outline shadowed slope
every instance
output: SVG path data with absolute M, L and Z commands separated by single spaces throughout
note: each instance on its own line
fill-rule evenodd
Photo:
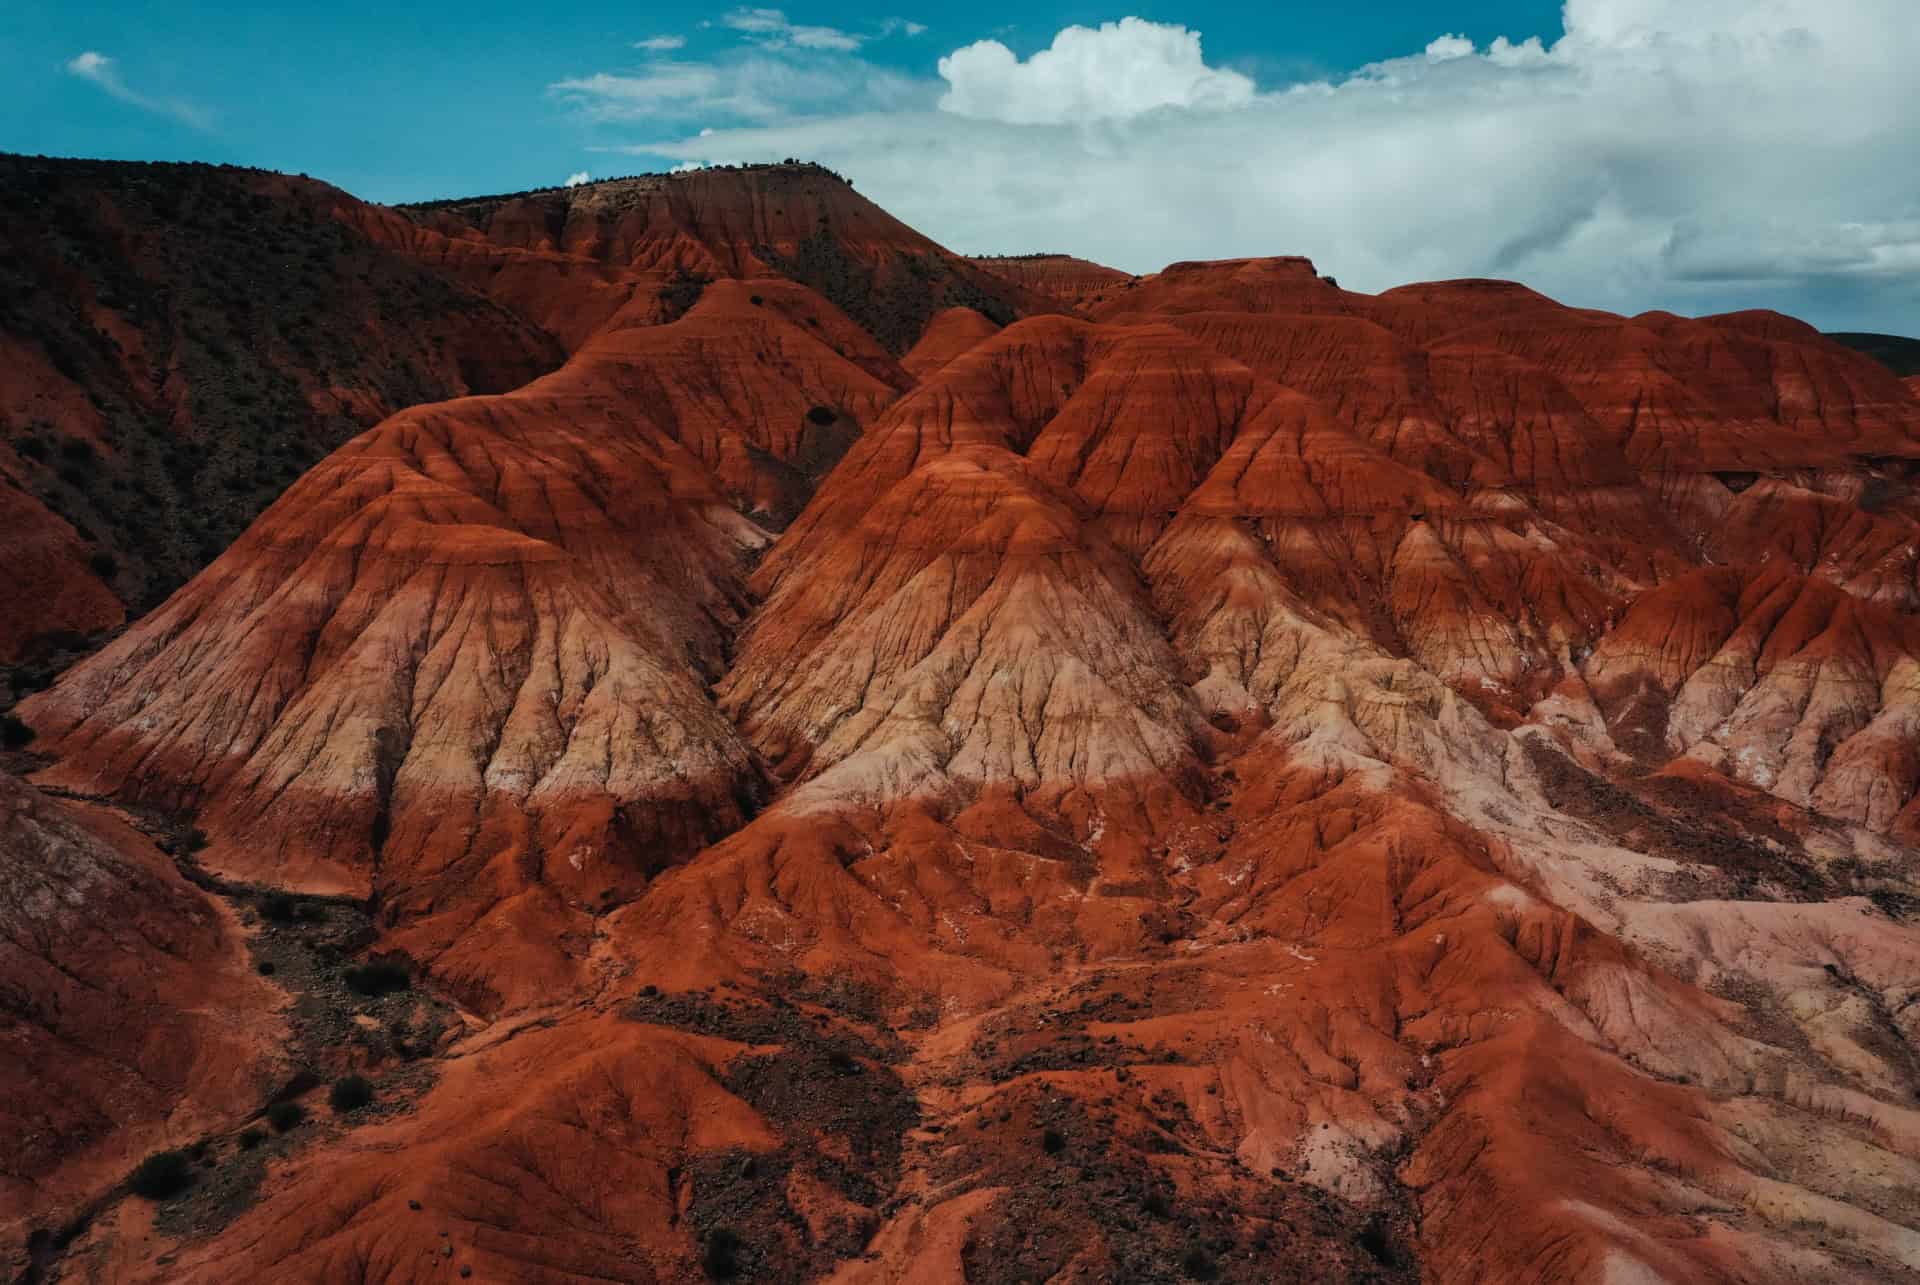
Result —
M 282 490 L 329 449 L 405 406 L 478 392 L 501 393 L 557 366 L 562 355 L 551 337 L 494 303 L 328 217 L 330 209 L 370 209 L 325 184 L 259 171 L 196 165 L 145 165 L 0 156 L 0 486 L 25 496 L 5 502 L 18 538 L 48 545 L 69 537 L 56 527 L 30 538 L 35 502 L 66 519 L 92 547 L 71 568 L 76 593 L 98 599 L 101 585 L 137 609 L 149 608 L 226 547 Z M 10 661 L 35 632 L 113 624 L 108 612 L 35 591 L 36 558 L 0 567 L 0 595 L 18 603 L 0 657 Z

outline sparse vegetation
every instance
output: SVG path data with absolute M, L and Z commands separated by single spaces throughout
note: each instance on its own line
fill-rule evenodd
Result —
M 240 1133 L 236 1140 L 238 1147 L 242 1150 L 252 1150 L 263 1144 L 269 1136 L 266 1131 L 256 1126 L 249 1126 Z
M 806 417 L 812 424 L 823 427 L 833 424 L 837 418 L 836 412 L 827 406 L 815 405 L 808 410 Z

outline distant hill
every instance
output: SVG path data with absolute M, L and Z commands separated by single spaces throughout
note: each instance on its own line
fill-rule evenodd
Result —
M 1877 359 L 1903 377 L 1920 376 L 1920 339 L 1881 334 L 1856 332 L 1829 333 L 1826 337 Z
M 551 337 L 480 293 L 354 231 L 331 213 L 359 203 L 325 184 L 264 171 L 205 165 L 98 162 L 0 154 L 0 514 L 7 515 L 0 599 L 37 605 L 0 621 L 0 658 L 8 658 L 41 632 L 94 629 L 118 621 L 121 602 L 137 612 L 150 608 L 225 549 L 284 489 L 332 449 L 405 406 L 514 388 L 558 365 L 565 355 Z

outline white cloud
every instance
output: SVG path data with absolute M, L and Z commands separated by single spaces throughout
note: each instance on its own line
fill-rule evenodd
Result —
M 883 20 L 880 26 L 879 35 L 884 38 L 899 34 L 903 34 L 909 37 L 916 37 L 925 33 L 928 29 L 925 24 L 898 17 L 888 17 Z
M 170 117 L 194 128 L 203 130 L 212 128 L 212 116 L 203 109 L 182 100 L 155 97 L 137 92 L 128 86 L 120 74 L 115 60 L 96 51 L 88 50 L 67 61 L 66 70 L 71 74 L 92 83 L 114 98 L 148 112 Z
M 710 62 L 657 61 L 630 73 L 601 73 L 562 80 L 548 87 L 594 120 L 668 122 L 720 118 L 768 122 L 827 111 L 896 110 L 927 105 L 932 91 L 902 75 L 841 54 L 801 49 L 756 47 L 729 53 Z
M 1920 48 L 1911 0 L 1567 0 L 1564 35 L 1547 41 L 1521 31 L 1472 51 L 1456 36 L 1340 78 L 1269 93 L 1203 60 L 1195 33 L 1140 21 L 1064 31 L 1051 48 L 1023 62 L 987 43 L 967 46 L 942 61 L 943 82 L 892 80 L 884 92 L 794 93 L 754 86 L 742 67 L 713 67 L 729 97 L 754 101 L 758 115 L 714 113 L 687 125 L 722 125 L 712 136 L 662 142 L 659 120 L 633 143 L 668 159 L 811 157 L 833 167 L 898 216 L 957 249 L 1064 248 L 1138 272 L 1180 259 L 1292 252 L 1310 254 L 1345 285 L 1374 290 L 1417 279 L 1511 275 L 1574 303 L 1633 311 L 1656 306 L 1691 312 L 1774 305 L 1830 326 L 1908 330 L 1920 323 L 1920 98 L 1910 87 Z M 878 72 L 857 58 L 844 57 L 823 79 Z
M 582 170 L 571 174 L 567 177 L 564 186 L 570 188 L 585 185 L 591 181 L 589 171 Z
M 657 35 L 633 42 L 633 48 L 647 52 L 669 52 L 681 49 L 686 45 L 686 37 L 678 35 Z
M 720 17 L 721 26 L 759 38 L 759 43 L 775 48 L 791 46 L 803 49 L 848 52 L 857 50 L 864 41 L 864 37 L 829 27 L 797 24 L 790 22 L 782 10 L 771 8 L 738 8 Z
M 940 108 L 961 116 L 1019 124 L 1049 124 L 1130 118 L 1163 107 L 1222 110 L 1247 106 L 1254 98 L 1254 83 L 1242 74 L 1208 67 L 1202 58 L 1200 33 L 1130 17 L 1092 29 L 1074 25 L 1059 32 L 1050 46 L 1023 63 L 999 40 L 982 40 L 940 59 L 937 70 L 949 87 Z

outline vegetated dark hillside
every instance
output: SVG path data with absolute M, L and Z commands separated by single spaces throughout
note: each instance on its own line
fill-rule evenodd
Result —
M 338 194 L 314 181 L 224 166 L 76 161 L 2 155 L 0 176 L 0 483 L 16 489 L 69 523 L 89 550 L 88 567 L 136 612 L 151 606 L 218 554 L 293 480 L 340 443 L 407 405 L 510 389 L 556 366 L 563 355 L 551 337 L 484 297 L 358 235 L 326 215 Z
M 689 274 L 693 278 L 783 276 L 819 292 L 896 357 L 911 349 L 935 314 L 950 307 L 969 306 L 1002 326 L 1023 315 L 1060 310 L 1057 301 L 955 255 L 855 192 L 848 180 L 816 164 L 791 161 L 777 164 L 715 167 L 679 173 L 638 175 L 560 188 L 406 205 L 399 211 L 424 226 L 459 236 L 478 232 L 498 245 L 579 255 L 623 269 Z
M 1904 377 L 1920 376 L 1920 339 L 1891 335 L 1863 332 L 1836 332 L 1825 335 L 1830 339 L 1873 357 L 1892 369 L 1896 375 Z

